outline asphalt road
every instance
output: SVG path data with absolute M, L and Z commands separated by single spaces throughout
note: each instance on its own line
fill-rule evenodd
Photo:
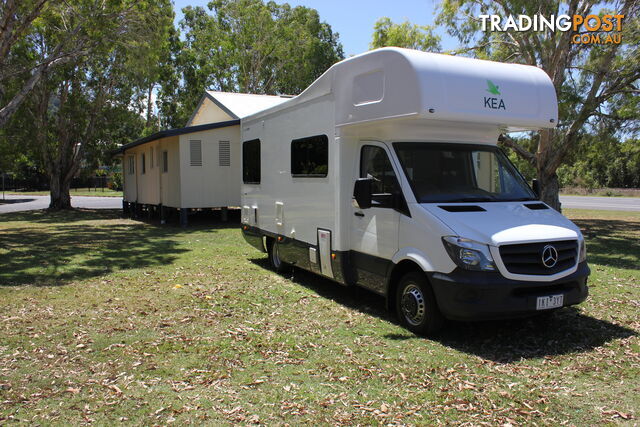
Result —
M 563 208 L 568 208 L 602 210 L 633 211 L 640 211 L 640 198 L 573 196 L 561 196 L 560 199 Z M 49 202 L 49 196 L 5 195 L 7 201 L 12 201 L 9 203 L 4 203 L 0 198 L 0 213 L 6 213 L 30 210 L 47 209 Z M 120 209 L 122 206 L 122 197 L 98 197 L 72 196 L 72 206 L 80 208 L 99 209 Z
M 33 210 L 45 209 L 49 206 L 50 200 L 49 196 L 12 195 L 5 195 L 6 200 L 3 201 L 0 193 L 0 214 L 5 213 Z M 122 208 L 122 197 L 100 197 L 72 196 L 71 199 L 72 206 L 77 208 L 98 209 L 117 209 Z
M 640 211 L 640 198 L 620 197 L 603 197 L 581 196 L 560 196 L 560 201 L 563 208 L 587 209 L 596 210 L 636 211 Z

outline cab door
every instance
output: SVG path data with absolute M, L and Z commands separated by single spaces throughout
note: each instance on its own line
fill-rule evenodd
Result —
M 366 286 L 380 293 L 384 292 L 384 280 L 392 258 L 398 250 L 400 213 L 397 208 L 399 198 L 401 198 L 400 204 L 404 201 L 398 181 L 396 172 L 390 158 L 387 146 L 379 142 L 361 142 L 359 149 L 359 156 L 357 168 L 359 178 L 372 178 L 372 189 L 371 208 L 361 209 L 353 199 L 352 210 L 351 244 L 352 254 L 351 261 L 356 270 L 358 283 Z

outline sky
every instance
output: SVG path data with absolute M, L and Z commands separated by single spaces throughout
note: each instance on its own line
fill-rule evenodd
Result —
M 412 24 L 425 25 L 434 25 L 437 2 L 433 0 L 287 0 L 276 0 L 277 3 L 288 3 L 292 6 L 304 6 L 315 9 L 319 12 L 320 18 L 331 26 L 333 31 L 339 33 L 339 39 L 343 46 L 346 57 L 368 51 L 372 36 L 374 24 L 380 17 L 388 16 L 394 23 L 400 23 L 408 19 Z M 188 6 L 201 6 L 205 8 L 209 0 L 174 0 L 176 13 L 176 24 L 182 17 L 181 8 Z M 450 37 L 440 30 L 436 32 L 442 37 L 442 46 L 444 50 L 456 48 L 457 44 L 456 40 Z

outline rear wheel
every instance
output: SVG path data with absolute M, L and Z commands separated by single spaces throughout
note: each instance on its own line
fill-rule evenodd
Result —
M 267 251 L 268 251 L 268 256 L 269 262 L 273 270 L 279 273 L 285 272 L 289 266 L 280 259 L 278 243 L 273 239 L 269 239 Z
M 404 275 L 400 281 L 397 288 L 396 301 L 396 308 L 397 316 L 405 327 L 415 333 L 423 335 L 428 335 L 433 334 L 442 328 L 444 324 L 444 319 L 438 308 L 432 289 L 424 274 L 417 272 L 411 272 Z

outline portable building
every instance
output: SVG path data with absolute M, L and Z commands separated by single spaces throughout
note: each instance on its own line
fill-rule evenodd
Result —
M 222 208 L 226 213 L 226 208 L 240 206 L 240 118 L 285 101 L 286 97 L 206 91 L 193 114 L 184 128 L 164 130 L 122 146 L 119 151 L 123 162 L 123 210 L 134 215 L 159 215 L 163 222 L 168 215 L 179 213 L 181 223 L 186 226 L 189 209 Z

